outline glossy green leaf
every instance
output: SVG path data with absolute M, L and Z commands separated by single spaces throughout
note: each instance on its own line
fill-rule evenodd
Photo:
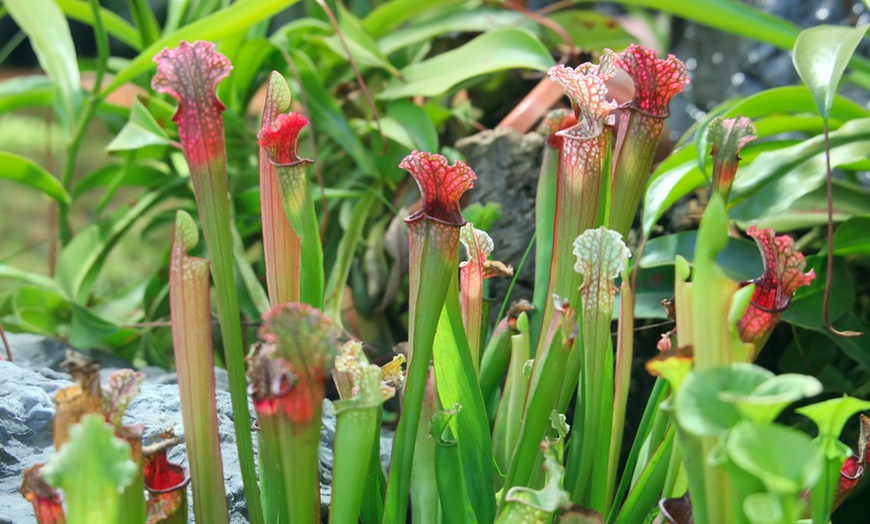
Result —
M 685 378 L 675 397 L 674 404 L 677 421 L 682 429 L 696 436 L 718 436 L 723 432 L 736 426 L 742 419 L 742 415 L 736 406 L 722 399 L 721 394 L 726 392 L 735 395 L 750 395 L 753 390 L 772 377 L 773 373 L 762 368 L 751 364 L 735 364 L 730 367 L 722 367 L 703 370 L 694 370 Z
M 439 151 L 438 133 L 424 109 L 408 100 L 397 100 L 387 103 L 386 116 L 381 118 L 381 125 L 385 135 L 411 150 L 434 151 Z
M 105 7 L 100 7 L 100 16 L 107 33 L 137 51 L 142 50 L 142 42 L 140 34 L 135 27 L 118 14 Z M 94 15 L 89 0 L 55 0 L 55 2 L 65 15 L 69 18 L 92 26 L 94 22 Z
M 792 428 L 779 425 L 760 425 L 749 422 L 742 422 L 731 431 L 726 440 L 725 449 L 729 457 L 741 468 L 758 477 L 769 491 L 785 495 L 795 495 L 804 489 L 810 487 L 821 476 L 822 460 L 820 451 L 806 434 Z
M 389 54 L 418 43 L 426 41 L 451 32 L 483 32 L 494 29 L 514 27 L 523 22 L 524 18 L 520 13 L 502 9 L 485 8 L 471 9 L 450 9 L 441 15 L 431 17 L 421 21 L 411 23 L 407 26 L 399 28 L 386 34 L 378 41 L 378 45 L 385 54 Z
M 368 14 L 363 21 L 363 28 L 377 39 L 385 35 L 408 20 L 414 17 L 434 8 L 448 8 L 454 5 L 463 3 L 459 0 L 393 0 L 381 3 Z
M 762 153 L 747 166 L 742 167 L 734 183 L 732 194 L 733 201 L 737 202 L 730 212 L 731 217 L 741 224 L 749 225 L 766 216 L 774 216 L 787 210 L 796 201 L 822 184 L 825 176 L 825 157 L 823 137 L 818 136 L 779 151 Z M 830 133 L 831 155 L 831 166 L 835 167 L 864 159 L 870 144 L 869 119 L 852 120 L 838 130 Z
M 102 415 L 86 415 L 79 424 L 69 429 L 69 441 L 52 457 L 42 470 L 47 483 L 64 490 L 67 505 L 69 522 L 99 522 L 109 524 L 123 524 L 119 518 L 120 492 L 134 480 L 139 468 L 132 458 L 130 445 L 124 440 L 115 437 L 115 427 L 105 422 Z
M 839 226 L 834 235 L 834 255 L 845 256 L 859 254 L 865 255 L 870 254 L 870 237 L 867 233 L 870 229 L 870 215 L 852 217 Z
M 165 145 L 171 143 L 168 135 L 150 113 L 137 98 L 133 103 L 128 121 L 106 148 L 109 152 L 138 149 L 150 145 Z
M 17 320 L 19 328 L 23 331 L 42 334 L 49 336 L 66 336 L 68 332 L 68 326 L 72 313 L 72 307 L 69 301 L 58 292 L 49 288 L 26 285 L 16 289 L 11 299 L 11 306 L 13 318 Z M 11 327 L 4 318 L 4 324 L 7 329 Z
M 800 77 L 811 90 L 814 100 L 822 117 L 826 119 L 830 116 L 834 96 L 843 73 L 855 50 L 867 31 L 868 25 L 853 28 L 840 26 L 820 25 L 802 31 L 795 41 L 793 55 L 793 62 Z
M 46 106 L 51 105 L 53 98 L 53 83 L 48 77 L 41 75 L 33 75 L 31 76 L 19 76 L 8 79 L 0 83 L 0 113 L 6 112 L 29 107 Z
M 368 175 L 375 177 L 377 172 L 370 151 L 363 146 L 359 139 L 350 127 L 346 117 L 333 96 L 327 91 L 317 73 L 317 67 L 309 56 L 298 50 L 292 50 L 291 54 L 299 75 L 300 86 L 305 94 L 312 124 L 313 132 L 326 134 L 335 140 L 350 156 L 361 170 Z
M 122 329 L 118 325 L 100 316 L 90 309 L 78 304 L 72 303 L 72 316 L 70 326 L 69 343 L 72 347 L 82 349 L 89 349 L 95 347 L 104 339 L 110 335 L 116 334 Z M 133 329 L 130 335 L 136 333 Z
M 554 63 L 548 51 L 534 35 L 527 30 L 515 28 L 491 30 L 460 47 L 407 67 L 401 70 L 403 81 L 387 88 L 377 96 L 382 99 L 392 99 L 413 96 L 434 96 L 444 93 L 463 81 L 491 72 L 518 68 L 545 71 Z M 488 57 L 484 63 L 479 60 L 482 55 Z
M 820 328 L 824 326 L 824 322 L 822 313 L 827 271 L 826 256 L 822 255 L 814 255 L 806 258 L 807 270 L 815 271 L 816 277 L 809 285 L 799 288 L 789 306 L 782 314 L 781 319 L 796 325 L 809 328 Z M 830 290 L 829 316 L 833 323 L 849 311 L 855 302 L 855 281 L 852 272 L 847 269 L 845 260 L 839 256 L 834 258 L 834 269 Z
M 56 277 L 59 285 L 73 302 L 84 304 L 96 279 L 99 275 L 109 253 L 123 233 L 153 205 L 161 201 L 164 195 L 172 189 L 175 184 L 169 184 L 163 188 L 151 192 L 139 198 L 132 207 L 120 209 L 101 221 L 81 230 L 60 254 L 56 271 Z
M 674 264 L 676 256 L 680 256 L 686 259 L 689 263 L 693 263 L 698 231 L 687 231 L 654 238 L 649 241 L 644 249 L 640 262 L 641 268 L 652 268 Z M 763 273 L 763 265 L 757 245 L 753 241 L 736 238 L 729 238 L 727 246 L 718 254 L 716 261 L 729 277 L 737 281 L 743 281 L 758 277 Z
M 268 18 L 294 4 L 298 0 L 280 0 L 271 2 L 243 1 L 234 3 L 206 17 L 201 18 L 154 42 L 133 59 L 129 64 L 118 72 L 111 82 L 103 90 L 100 95 L 104 96 L 141 74 L 148 72 L 154 67 L 153 58 L 162 48 L 171 47 L 182 41 L 206 40 L 215 41 L 237 32 L 242 28 L 249 27 Z
M 348 58 L 344 45 L 346 44 L 354 60 L 361 66 L 382 68 L 397 77 L 400 73 L 379 48 L 370 34 L 366 32 L 361 23 L 349 10 L 339 3 L 337 4 L 339 13 L 339 23 L 343 36 L 343 41 L 336 35 L 321 39 L 333 52 L 347 60 Z
M 72 192 L 73 196 L 77 197 L 90 191 L 108 186 L 121 187 L 126 186 L 149 187 L 157 186 L 168 182 L 174 178 L 169 174 L 169 169 L 166 165 L 147 163 L 135 163 L 131 165 L 124 163 L 122 164 L 110 164 L 104 165 L 96 170 L 81 177 L 76 181 Z
M 585 51 L 600 51 L 606 48 L 616 51 L 620 51 L 636 41 L 636 38 L 624 30 L 622 26 L 611 17 L 592 10 L 563 10 L 549 15 L 548 18 L 562 27 L 571 39 L 574 46 Z M 550 46 L 564 46 L 563 40 L 550 29 L 548 37 L 543 40 Z
M 10 180 L 38 190 L 56 201 L 67 204 L 71 202 L 70 196 L 59 181 L 46 170 L 28 158 L 10 153 L 0 151 L 0 164 L 2 168 L 0 172 L 0 179 Z
M 83 103 L 83 95 L 75 50 L 66 18 L 53 0 L 6 0 L 5 5 L 12 17 L 28 36 L 42 68 L 51 79 L 55 87 L 55 106 L 64 129 L 70 134 Z

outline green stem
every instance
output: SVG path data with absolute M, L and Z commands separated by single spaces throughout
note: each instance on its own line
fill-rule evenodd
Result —
M 405 523 L 412 465 L 414 456 L 417 432 L 432 352 L 435 333 L 451 279 L 455 274 L 458 261 L 459 227 L 424 218 L 409 223 L 410 297 L 409 355 L 410 361 L 407 373 L 403 403 L 403 409 L 395 435 L 384 513 L 383 523 Z
M 308 187 L 307 175 L 308 171 L 307 166 L 313 162 L 301 158 L 299 161 L 289 164 L 278 164 L 276 167 L 280 183 L 285 212 L 289 221 L 300 240 L 300 278 L 299 293 L 300 301 L 322 309 L 323 302 L 324 280 L 323 255 L 318 222 L 313 199 Z

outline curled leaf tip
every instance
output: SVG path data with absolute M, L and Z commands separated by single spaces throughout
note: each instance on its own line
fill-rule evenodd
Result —
M 484 231 L 474 228 L 472 223 L 467 223 L 460 229 L 460 241 L 465 248 L 468 255 L 468 260 L 460 262 L 460 268 L 464 267 L 472 262 L 477 262 L 482 265 L 489 256 L 494 248 L 492 238 Z
M 760 229 L 752 226 L 746 231 L 758 244 L 764 264 L 764 272 L 760 277 L 751 281 L 756 287 L 749 307 L 744 314 L 739 324 L 741 339 L 748 342 L 766 338 L 779 316 L 789 305 L 798 288 L 810 284 L 815 277 L 813 269 L 804 274 L 805 259 L 803 254 L 795 250 L 794 240 L 786 235 L 776 236 L 773 230 L 768 228 Z
M 669 102 L 672 97 L 683 90 L 685 85 L 690 83 L 685 64 L 673 55 L 668 55 L 667 59 L 657 59 L 655 50 L 633 44 L 618 55 L 617 60 L 617 65 L 632 77 L 635 87 L 635 94 L 630 106 L 651 115 L 664 118 L 669 115 Z
M 192 44 L 182 40 L 176 48 L 165 48 L 154 57 L 157 67 L 157 73 L 152 80 L 152 88 L 158 92 L 169 94 L 183 104 L 198 100 L 202 95 L 195 86 L 208 87 L 206 96 L 222 110 L 223 106 L 213 94 L 218 83 L 230 73 L 232 67 L 227 57 L 215 51 L 214 42 L 198 41 Z
M 749 118 L 741 116 L 731 118 L 715 117 L 708 126 L 708 142 L 714 145 L 711 154 L 716 155 L 719 150 L 727 149 L 729 154 L 737 155 L 739 151 L 749 142 L 757 138 L 757 134 L 755 126 Z
M 264 125 L 258 135 L 258 142 L 268 153 L 273 163 L 280 165 L 294 163 L 299 161 L 298 152 L 298 138 L 303 127 L 310 122 L 304 115 L 294 112 L 287 114 L 279 114 L 271 125 Z
M 416 180 L 422 195 L 422 207 L 404 220 L 408 222 L 412 222 L 425 218 L 448 225 L 460 227 L 466 223 L 460 212 L 459 200 L 464 193 L 473 187 L 476 176 L 470 167 L 465 162 L 457 161 L 452 167 L 443 155 L 414 151 L 402 160 L 399 167 L 408 171 Z
M 576 117 L 579 121 L 576 131 L 586 136 L 598 135 L 602 130 L 604 125 L 610 123 L 608 116 L 611 111 L 617 107 L 616 101 L 607 101 L 607 88 L 605 82 L 615 75 L 615 54 L 607 48 L 598 65 L 587 63 L 582 64 L 575 69 L 564 65 L 557 65 L 550 68 L 548 74 L 552 80 L 562 87 L 566 95 L 570 98 Z

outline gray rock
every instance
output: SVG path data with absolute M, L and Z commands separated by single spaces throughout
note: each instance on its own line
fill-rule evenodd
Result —
M 0 523 L 28 524 L 35 522 L 31 506 L 18 492 L 23 469 L 33 464 L 47 461 L 53 453 L 53 394 L 71 383 L 68 375 L 55 371 L 66 348 L 61 344 L 41 337 L 14 335 L 9 342 L 15 347 L 15 363 L 0 361 L 0 509 Z M 184 434 L 180 401 L 176 375 L 152 369 L 143 383 L 139 394 L 128 407 L 124 417 L 124 424 L 142 424 L 146 427 L 144 443 L 153 442 L 161 431 L 171 427 L 180 437 Z M 248 521 L 237 451 L 228 381 L 224 370 L 216 370 L 217 381 L 216 402 L 225 482 L 231 523 L 244 523 Z M 323 404 L 323 422 L 319 460 L 321 483 L 321 501 L 324 519 L 328 513 L 333 460 L 332 446 L 334 441 L 336 421 L 332 403 L 326 399 Z M 383 430 L 381 440 L 381 460 L 386 468 L 391 453 L 392 433 Z M 169 461 L 187 466 L 186 448 L 183 443 L 169 451 Z M 250 418 L 246 425 L 252 428 L 254 419 Z M 193 511 L 189 511 L 189 521 L 193 523 Z M 253 415 L 253 407 L 249 402 L 249 410 Z M 38 369 L 26 369 L 33 364 Z M 256 434 L 254 440 L 256 455 Z
M 456 146 L 466 157 L 467 162 L 478 178 L 469 194 L 472 202 L 501 204 L 502 216 L 489 231 L 495 247 L 491 258 L 518 268 L 535 230 L 535 198 L 543 151 L 544 137 L 537 133 L 522 135 L 506 128 L 485 131 L 458 141 Z M 535 265 L 533 251 L 520 272 L 510 301 L 522 298 L 532 301 Z M 494 316 L 498 310 L 510 284 L 510 278 L 497 278 L 490 280 L 490 296 L 493 300 Z

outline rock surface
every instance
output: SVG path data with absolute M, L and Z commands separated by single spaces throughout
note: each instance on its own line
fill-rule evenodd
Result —
M 522 135 L 505 128 L 485 131 L 459 141 L 456 146 L 466 157 L 467 162 L 478 178 L 469 194 L 472 202 L 500 204 L 502 216 L 488 232 L 492 238 L 495 247 L 491 258 L 518 268 L 535 230 L 535 198 L 543 151 L 544 137 L 536 132 Z M 533 250 L 521 269 L 511 296 L 511 301 L 522 298 L 532 301 L 535 267 Z M 510 278 L 496 278 L 490 280 L 490 295 L 493 299 L 493 315 L 497 314 L 510 284 Z
M 10 334 L 9 338 L 15 363 L 0 361 L 0 524 L 27 524 L 35 522 L 31 505 L 18 493 L 23 469 L 33 464 L 46 461 L 54 453 L 53 440 L 54 393 L 71 384 L 69 376 L 59 369 L 66 347 L 59 342 L 39 336 Z M 145 443 L 153 441 L 161 431 L 170 427 L 181 437 L 184 433 L 179 395 L 175 374 L 152 368 L 147 370 L 139 395 L 131 402 L 124 416 L 124 423 L 146 425 Z M 225 482 L 231 523 L 248 523 L 238 458 L 227 376 L 224 370 L 216 369 L 217 393 L 217 407 Z M 331 401 L 325 399 L 323 407 L 323 423 L 320 452 L 321 500 L 324 517 L 328 514 L 336 421 Z M 84 352 L 94 358 L 107 370 L 131 366 L 126 362 L 103 351 Z M 381 463 L 388 464 L 393 436 L 385 431 L 381 438 Z M 188 465 L 184 444 L 170 450 L 169 461 Z M 193 523 L 193 510 L 189 519 Z M 253 418 L 247 423 L 252 427 Z

